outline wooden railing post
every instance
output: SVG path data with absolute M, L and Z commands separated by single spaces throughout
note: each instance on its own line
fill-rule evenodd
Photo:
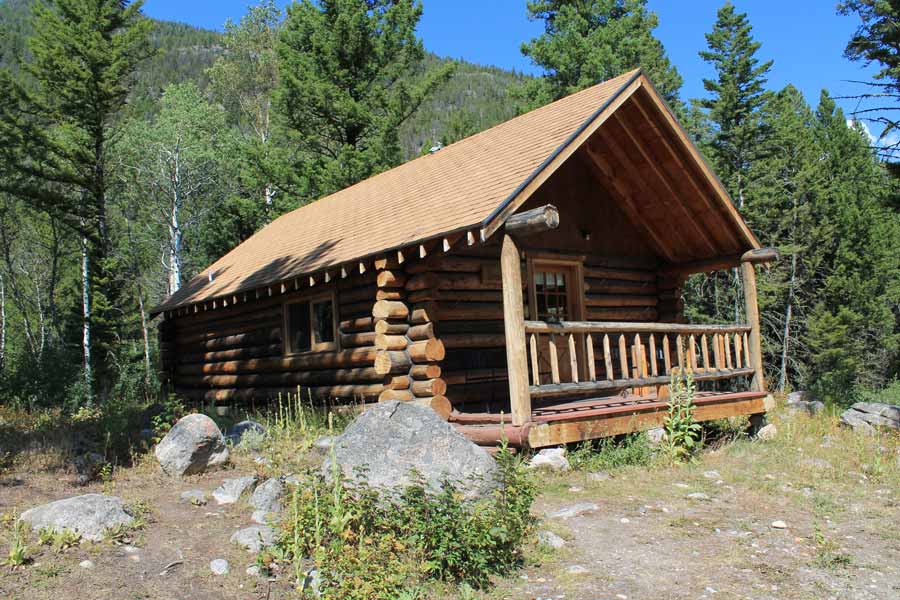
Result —
M 766 390 L 761 350 L 761 338 L 755 269 L 753 262 L 746 261 L 741 263 L 741 270 L 747 323 L 750 327 L 748 343 L 749 347 L 749 362 L 747 366 L 754 369 L 754 374 L 751 381 L 751 390 L 762 392 Z
M 513 425 L 520 426 L 530 421 L 532 415 L 529 389 L 524 310 L 521 269 L 519 251 L 512 237 L 506 233 L 503 238 L 501 256 L 502 294 L 503 298 L 504 324 L 508 375 L 512 420 Z

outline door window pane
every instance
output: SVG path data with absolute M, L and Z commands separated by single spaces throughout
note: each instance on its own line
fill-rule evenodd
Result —
M 329 300 L 313 303 L 314 331 L 314 343 L 334 342 L 334 320 L 333 303 L 329 298 Z

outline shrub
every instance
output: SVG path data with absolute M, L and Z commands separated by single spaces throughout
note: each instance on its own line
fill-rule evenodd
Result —
M 673 371 L 670 381 L 670 394 L 669 405 L 664 427 L 666 434 L 666 447 L 670 456 L 674 461 L 689 458 L 701 447 L 698 442 L 702 428 L 693 418 L 693 402 L 695 390 L 692 374 L 689 370 L 682 373 Z
M 329 484 L 313 471 L 307 472 L 293 494 L 289 518 L 285 519 L 281 538 L 274 550 L 260 557 L 265 566 L 281 560 L 291 564 L 298 583 L 307 580 L 306 574 L 311 567 L 318 571 L 318 586 L 323 598 L 345 599 L 417 597 L 420 584 L 429 580 L 441 580 L 467 584 L 480 588 L 487 586 L 492 575 L 504 573 L 522 562 L 521 548 L 532 528 L 530 509 L 535 493 L 534 484 L 520 460 L 504 449 L 497 455 L 502 485 L 488 498 L 468 501 L 450 482 L 445 482 L 438 492 L 429 491 L 420 480 L 397 495 L 379 491 L 362 484 L 349 487 L 338 471 L 333 472 Z
M 655 455 L 645 432 L 637 432 L 614 438 L 603 438 L 581 442 L 568 456 L 569 461 L 573 468 L 589 471 L 610 470 L 630 466 L 647 466 L 653 462 Z

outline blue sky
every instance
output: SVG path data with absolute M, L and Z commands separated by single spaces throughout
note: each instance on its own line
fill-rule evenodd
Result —
M 810 103 L 815 104 L 823 87 L 829 89 L 833 95 L 845 95 L 860 91 L 862 87 L 848 80 L 868 80 L 874 70 L 842 58 L 843 47 L 857 25 L 856 17 L 842 17 L 835 14 L 836 0 L 734 0 L 736 7 L 749 15 L 756 39 L 762 43 L 759 57 L 775 60 L 768 85 L 776 90 L 791 82 L 804 93 Z M 524 0 L 423 0 L 425 13 L 418 29 L 427 49 L 441 55 L 533 73 L 537 72 L 519 50 L 522 42 L 539 34 L 542 24 L 527 20 Z M 649 6 L 659 15 L 660 25 L 656 32 L 684 79 L 683 98 L 703 96 L 702 78 L 712 76 L 711 70 L 696 54 L 705 46 L 704 34 L 711 29 L 717 10 L 725 0 L 649 0 Z M 227 18 L 238 20 L 251 2 L 243 0 L 146 0 L 145 13 L 156 18 L 180 21 L 212 29 L 220 29 Z M 855 105 L 848 101 L 843 103 L 848 110 Z

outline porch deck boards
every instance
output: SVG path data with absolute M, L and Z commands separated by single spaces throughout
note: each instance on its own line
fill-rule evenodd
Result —
M 541 406 L 533 409 L 531 423 L 518 427 L 511 426 L 510 415 L 497 413 L 452 413 L 449 420 L 459 431 L 480 445 L 496 445 L 503 433 L 513 446 L 524 445 L 535 447 L 610 436 L 648 429 L 663 424 L 669 401 L 652 396 L 618 395 L 609 397 L 592 398 Z M 764 412 L 763 402 L 764 392 L 749 391 L 728 393 L 698 392 L 695 398 L 695 418 L 700 421 L 753 413 Z

